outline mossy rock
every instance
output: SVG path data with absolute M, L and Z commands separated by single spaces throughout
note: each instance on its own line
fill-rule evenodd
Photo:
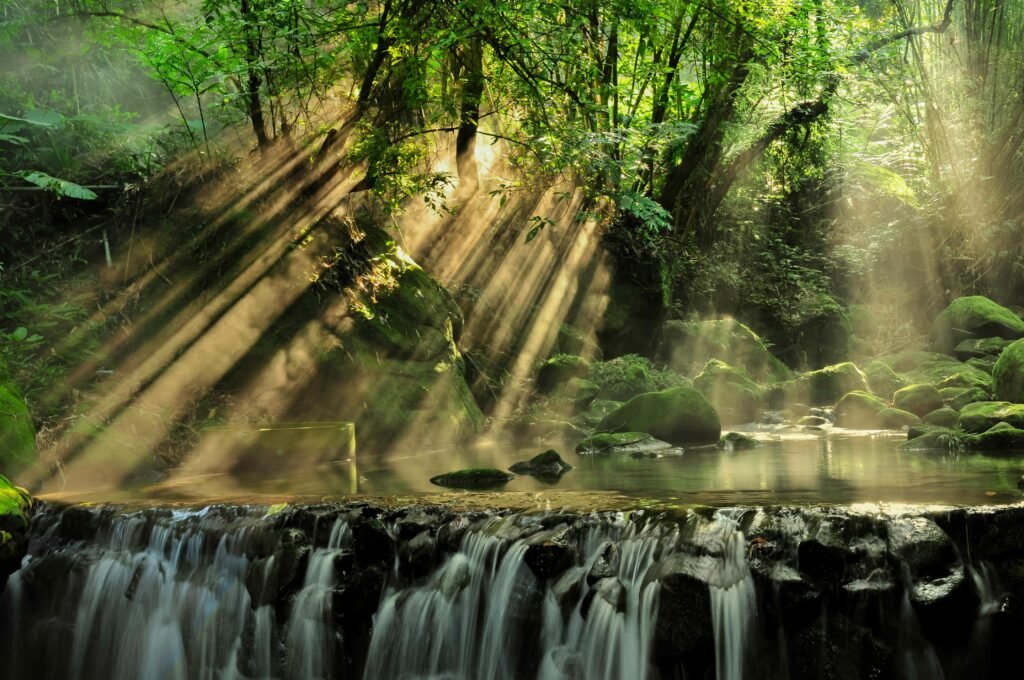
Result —
M 915 429 L 911 428 L 908 437 L 908 441 L 900 445 L 898 449 L 912 451 L 956 451 L 964 445 L 964 438 L 952 430 L 941 428 L 934 428 L 912 437 L 909 436 Z
M 961 341 L 953 350 L 953 355 L 958 359 L 966 362 L 973 358 L 978 358 L 982 359 L 998 357 L 1012 341 L 997 337 L 991 338 L 974 338 Z
M 947 406 L 959 412 L 969 404 L 989 400 L 989 396 L 988 392 L 979 388 L 945 388 L 948 389 L 957 389 L 958 393 L 947 399 Z M 941 393 L 945 394 L 945 390 L 940 390 Z
M 656 366 L 648 358 L 633 354 L 628 354 L 606 361 L 594 362 L 588 377 L 601 388 L 600 396 L 604 399 L 624 401 L 640 394 L 676 387 L 692 386 L 692 382 L 684 376 L 671 370 Z
M 596 398 L 600 390 L 598 385 L 584 378 L 571 378 L 571 379 L 557 386 L 552 393 L 552 397 L 567 399 L 571 401 L 575 408 L 585 410 Z
M 888 403 L 882 399 L 867 392 L 861 391 L 855 391 L 845 394 L 835 406 L 836 424 L 846 428 L 859 428 L 872 429 L 880 426 L 879 413 L 888 407 Z
M 536 455 L 528 461 L 522 461 L 514 464 L 510 467 L 510 471 L 517 474 L 526 474 L 544 478 L 560 478 L 562 474 L 571 470 L 573 466 L 565 462 L 557 451 L 551 449 Z
M 983 358 L 970 358 L 965 361 L 966 365 L 984 372 L 991 375 L 998 357 L 985 357 Z
M 764 395 L 763 390 L 743 369 L 733 367 L 718 359 L 711 359 L 705 365 L 701 373 L 694 379 L 693 386 L 704 395 L 715 408 L 723 420 L 730 423 L 744 423 L 753 421 L 762 407 Z
M 15 475 L 36 461 L 38 455 L 36 449 L 34 424 L 25 402 L 12 382 L 0 383 L 0 474 Z
M 906 384 L 902 378 L 888 365 L 880 361 L 875 360 L 868 363 L 863 369 L 870 388 L 873 393 L 888 401 L 896 391 Z
M 1003 422 L 996 425 L 982 433 L 964 437 L 965 446 L 970 449 L 984 451 L 1004 451 L 1009 450 L 1024 451 L 1024 429 L 1018 429 L 1007 423 Z
M 912 426 L 908 429 L 907 436 L 908 440 L 916 438 L 926 434 L 935 432 L 946 433 L 951 433 L 954 429 L 922 422 Z
M 737 432 L 728 432 L 720 438 L 717 447 L 724 450 L 746 450 L 759 447 L 761 444 L 758 440 L 750 436 Z
M 1009 401 L 1017 403 L 1024 403 L 1024 340 L 1018 340 L 1005 348 L 996 363 L 993 370 L 993 395 L 995 399 Z
M 1005 423 L 1017 428 L 1024 428 L 1024 404 L 1012 404 L 1008 402 L 989 401 L 968 404 L 960 411 L 957 426 L 960 430 L 970 433 L 983 433 L 999 423 Z
M 829 405 L 834 404 L 844 395 L 854 391 L 871 392 L 865 375 L 853 362 L 844 362 L 804 373 L 797 379 L 794 391 L 795 401 L 812 405 Z
M 921 419 L 915 414 L 908 411 L 896 408 L 885 408 L 880 411 L 878 415 L 880 426 L 885 429 L 899 430 L 912 427 L 921 423 Z
M 18 569 L 28 546 L 28 529 L 33 500 L 26 490 L 16 486 L 6 476 L 0 475 L 0 594 L 4 589 L 7 577 Z
M 911 412 L 920 417 L 940 408 L 944 405 L 942 396 L 937 388 L 930 384 L 915 384 L 897 390 L 893 397 L 893 404 L 895 408 Z
M 955 410 L 949 407 L 944 406 L 929 413 L 922 419 L 925 423 L 946 428 L 952 428 L 956 427 L 959 417 L 959 413 Z
M 581 455 L 630 454 L 656 454 L 680 450 L 669 443 L 656 438 L 645 432 L 620 432 L 618 433 L 599 433 L 585 439 L 577 445 L 576 452 Z
M 1024 321 L 1010 310 L 983 296 L 970 296 L 959 298 L 951 302 L 936 318 L 933 323 L 930 336 L 934 347 L 940 352 L 949 353 L 965 339 L 980 338 L 998 338 L 1013 340 L 1024 337 Z
M 602 420 L 597 429 L 603 432 L 644 432 L 677 446 L 696 446 L 716 444 L 721 434 L 721 426 L 718 414 L 708 400 L 695 388 L 679 387 L 652 393 L 638 395 Z
M 499 487 L 514 479 L 514 475 L 497 469 L 485 468 L 470 468 L 436 476 L 430 479 L 431 483 L 440 486 L 463 489 L 487 489 Z
M 599 399 L 595 399 L 590 405 L 588 410 L 577 417 L 581 423 L 590 428 L 594 428 L 606 416 L 620 407 L 623 402 L 611 400 Z
M 553 357 L 544 362 L 538 370 L 535 382 L 538 390 L 545 393 L 551 392 L 559 385 L 572 379 L 586 377 L 590 371 L 590 363 L 581 357 L 567 354 L 561 354 Z
M 711 359 L 717 359 L 744 370 L 751 378 L 760 383 L 789 381 L 794 377 L 792 371 L 768 350 L 763 340 L 747 326 L 733 319 L 697 321 L 671 320 L 662 325 L 658 357 L 672 369 L 683 374 L 692 375 Z
M 907 384 L 918 384 L 929 383 L 939 388 L 950 387 L 975 387 L 987 391 L 991 389 L 992 378 L 988 373 L 959 361 L 948 355 L 934 352 L 916 351 L 909 351 L 879 358 L 878 361 L 886 364 L 903 377 Z

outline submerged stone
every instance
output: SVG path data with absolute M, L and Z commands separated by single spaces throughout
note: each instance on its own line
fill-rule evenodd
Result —
M 540 477 L 557 478 L 574 467 L 565 462 L 556 450 L 548 450 L 537 455 L 528 461 L 517 462 L 510 467 L 510 471 L 517 474 L 526 474 Z
M 606 432 L 644 432 L 677 446 L 697 446 L 717 443 L 721 433 L 719 417 L 714 408 L 700 392 L 692 388 L 681 387 L 636 396 L 603 419 L 597 429 Z
M 729 432 L 721 437 L 717 445 L 719 449 L 732 450 L 745 450 L 755 448 L 761 445 L 757 439 L 741 433 L 735 432 Z
M 486 489 L 499 487 L 514 479 L 514 475 L 497 469 L 479 468 L 461 470 L 436 476 L 430 479 L 431 484 L 453 488 L 468 489 Z
M 621 433 L 599 433 L 585 439 L 577 445 L 576 452 L 581 455 L 622 454 L 664 454 L 674 452 L 681 452 L 681 450 L 669 443 L 642 432 L 623 432 Z

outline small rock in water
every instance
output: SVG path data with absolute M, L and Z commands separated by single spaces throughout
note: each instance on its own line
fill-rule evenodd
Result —
M 430 479 L 431 484 L 453 488 L 470 489 L 488 489 L 501 486 L 514 479 L 514 475 L 497 469 L 479 468 L 470 468 L 436 476 Z
M 808 415 L 799 419 L 796 424 L 800 426 L 809 427 L 820 427 L 831 423 L 829 420 L 821 416 L 813 415 Z
M 717 445 L 718 449 L 735 450 L 743 450 L 759 447 L 761 443 L 752 437 L 736 432 L 730 432 L 722 436 Z
M 542 478 L 557 479 L 563 474 L 574 467 L 565 462 L 556 450 L 549 450 L 534 456 L 531 460 L 518 462 L 511 466 L 510 470 L 517 474 L 527 474 Z

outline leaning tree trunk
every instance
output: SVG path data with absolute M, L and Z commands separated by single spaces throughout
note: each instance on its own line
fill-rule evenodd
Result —
M 456 140 L 456 164 L 461 187 L 466 190 L 475 190 L 479 183 L 479 177 L 475 154 L 477 133 L 479 124 L 480 108 L 485 82 L 483 70 L 483 48 L 479 38 L 472 38 L 462 51 L 461 55 L 463 80 L 460 101 L 460 122 Z

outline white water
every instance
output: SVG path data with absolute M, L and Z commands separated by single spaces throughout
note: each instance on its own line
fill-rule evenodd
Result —
M 587 574 L 609 539 L 609 527 L 591 532 L 580 542 L 586 561 L 560 577 L 562 586 L 569 588 L 574 580 L 576 594 L 564 614 L 550 583 L 543 586 L 542 619 L 531 626 L 528 618 L 531 593 L 537 593 L 536 578 L 523 560 L 529 544 L 527 539 L 503 537 L 505 519 L 493 521 L 487 528 L 467 535 L 459 552 L 452 556 L 426 583 L 409 589 L 388 591 L 376 616 L 365 676 L 367 680 L 409 678 L 510 680 L 536 665 L 536 676 L 542 680 L 593 678 L 644 680 L 650 676 L 649 660 L 653 626 L 656 619 L 657 584 L 642 585 L 665 533 L 659 529 L 639 529 L 626 522 L 610 529 L 617 533 L 618 557 L 613 565 L 625 594 L 623 612 L 597 595 L 585 620 L 581 614 Z
M 710 589 L 715 646 L 716 680 L 743 680 L 745 659 L 750 626 L 756 610 L 756 598 L 754 582 L 749 570 L 745 553 L 746 543 L 742 532 L 731 527 L 725 528 L 726 536 L 721 566 Z

